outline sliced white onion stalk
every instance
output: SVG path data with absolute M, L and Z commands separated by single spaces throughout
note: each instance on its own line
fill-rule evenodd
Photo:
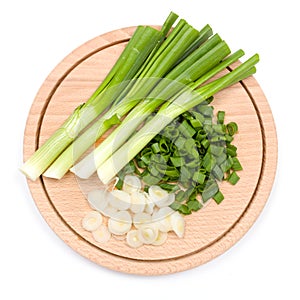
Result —
M 149 196 L 155 204 L 156 205 L 159 207 L 167 206 L 165 204 L 169 197 L 169 193 L 161 188 L 161 187 L 154 185 L 149 187 Z
M 149 214 L 152 214 L 154 209 L 155 204 L 154 203 L 152 199 L 150 198 L 148 194 L 144 192 L 145 197 L 146 201 L 144 211 Z
M 140 226 L 138 229 L 137 235 L 139 240 L 145 244 L 151 244 L 157 239 L 158 235 L 158 231 L 157 227 L 152 224 L 145 224 L 147 225 Z
M 184 218 L 180 213 L 176 212 L 175 213 L 171 215 L 170 219 L 171 219 L 172 230 L 174 231 L 179 238 L 182 238 L 184 236 L 185 228 L 185 222 Z
M 115 187 L 119 180 L 119 177 L 115 176 L 117 177 L 115 177 L 108 183 L 106 188 L 105 191 L 110 191 L 114 190 Z
M 116 212 L 117 214 L 118 210 L 110 205 L 109 203 L 103 210 L 104 211 L 101 211 L 102 214 L 107 217 L 112 217 Z
M 140 179 L 136 176 L 130 175 L 126 175 L 124 178 L 123 182 L 123 186 L 122 190 L 126 192 L 131 194 L 131 193 L 140 191 L 142 186 Z
M 108 199 L 105 191 L 103 190 L 94 190 L 89 192 L 87 198 L 89 203 L 92 208 L 100 212 L 101 212 L 107 207 L 108 203 Z
M 137 248 L 143 245 L 143 243 L 138 237 L 138 230 L 131 230 L 127 233 L 126 238 L 126 240 L 128 245 L 133 248 Z
M 150 214 L 149 214 L 142 212 L 143 213 L 138 213 L 133 216 L 133 223 L 136 228 L 138 228 L 143 225 L 148 224 L 152 222 L 152 218 Z
M 139 191 L 136 191 L 131 193 L 131 203 L 130 210 L 134 213 L 139 213 L 143 212 L 146 204 L 146 199 L 145 194 Z
M 160 231 L 164 232 L 168 232 L 172 230 L 171 219 L 171 215 L 174 214 L 174 210 L 169 207 L 162 207 L 164 208 L 160 208 L 157 212 L 154 212 L 152 216 L 152 220 L 156 225 Z
M 168 196 L 168 197 L 164 202 L 160 202 L 160 207 L 166 207 L 171 205 L 175 200 L 175 195 L 174 193 L 170 193 Z
M 120 211 L 116 213 L 108 220 L 108 228 L 111 233 L 117 235 L 122 235 L 127 233 L 131 228 L 132 224 L 132 220 L 131 216 L 128 211 Z
M 153 244 L 152 245 L 158 246 L 164 244 L 166 242 L 168 234 L 167 233 L 167 232 L 158 231 L 158 235 L 155 241 L 151 243 Z
M 131 199 L 129 194 L 128 193 L 121 190 L 114 190 L 110 192 L 109 191 L 108 200 L 110 205 L 115 208 L 119 210 L 126 210 L 130 207 L 131 203 Z
M 95 240 L 100 243 L 105 243 L 109 241 L 111 237 L 111 233 L 109 232 L 107 227 L 106 226 L 102 224 L 96 230 L 92 232 L 92 234 Z
M 82 220 L 82 225 L 85 230 L 89 231 L 93 231 L 100 227 L 100 226 L 102 223 L 103 219 L 101 214 L 97 211 L 89 211 Z

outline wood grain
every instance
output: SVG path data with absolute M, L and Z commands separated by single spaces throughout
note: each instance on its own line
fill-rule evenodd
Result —
M 259 215 L 268 198 L 274 179 L 277 161 L 277 142 L 275 126 L 267 100 L 253 76 L 217 94 L 213 103 L 215 110 L 221 109 L 226 111 L 226 121 L 236 121 L 239 125 L 239 133 L 233 143 L 238 146 L 238 154 L 244 169 L 240 174 L 241 180 L 235 187 L 223 182 L 221 188 L 226 198 L 220 206 L 211 201 L 203 210 L 186 217 L 186 232 L 183 240 L 170 233 L 167 243 L 160 247 L 144 246 L 138 249 L 130 249 L 124 242 L 113 239 L 105 245 L 101 245 L 94 241 L 90 234 L 82 229 L 80 222 L 85 213 L 90 210 L 85 197 L 91 186 L 78 180 L 74 175 L 69 173 L 60 181 L 42 177 L 34 182 L 28 181 L 32 196 L 41 213 L 49 225 L 69 246 L 82 255 L 102 266 L 119 271 L 147 275 L 167 274 L 182 271 L 201 265 L 226 251 L 244 235 Z M 79 104 L 85 102 L 103 79 L 125 46 L 136 27 L 131 27 L 107 33 L 86 43 L 67 56 L 51 73 L 41 87 L 34 101 L 28 117 L 24 139 L 24 159 L 28 158 L 54 131 Z

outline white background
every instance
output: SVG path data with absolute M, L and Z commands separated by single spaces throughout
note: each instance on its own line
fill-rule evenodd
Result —
M 254 299 L 273 298 L 300 299 L 299 287 L 300 249 L 299 243 L 300 216 L 299 177 L 299 149 L 295 143 L 299 138 L 299 52 L 299 18 L 298 1 L 265 1 L 261 0 L 243 1 L 224 0 L 198 1 L 177 0 L 125 1 L 75 1 L 54 0 L 48 1 L 0 1 L 0 45 L 1 128 L 0 166 L 1 186 L 0 215 L 0 254 L 0 299 L 9 299 L 100 299 L 109 295 L 115 299 L 152 299 L 156 297 L 172 299 Z M 80 256 L 55 235 L 39 213 L 30 195 L 25 179 L 17 170 L 22 162 L 22 151 L 23 133 L 28 112 L 37 91 L 50 71 L 70 52 L 88 40 L 111 30 L 138 24 L 161 24 L 171 9 L 199 29 L 208 22 L 234 49 L 243 48 L 249 56 L 256 52 L 260 53 L 261 59 L 256 77 L 268 98 L 276 122 L 279 144 L 279 158 L 277 174 L 273 189 L 266 206 L 255 224 L 244 238 L 223 255 L 204 265 L 188 271 L 167 276 L 147 277 L 122 274 L 101 267 Z

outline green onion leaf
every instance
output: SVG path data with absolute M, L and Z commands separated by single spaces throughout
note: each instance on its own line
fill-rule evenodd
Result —
M 232 136 L 238 131 L 238 126 L 235 122 L 231 122 L 226 125 L 227 129 L 229 135 Z
M 238 182 L 240 178 L 234 170 L 229 176 L 228 175 L 227 181 L 233 185 L 234 185 Z
M 191 214 L 191 210 L 189 209 L 187 205 L 181 204 L 179 208 L 178 209 L 179 212 L 185 215 L 187 215 Z
M 175 200 L 178 202 L 183 202 L 185 199 L 186 195 L 184 191 L 182 190 L 180 190 L 175 196 Z
M 163 138 L 161 138 L 159 142 L 159 147 L 161 152 L 164 153 L 168 153 L 169 151 L 169 147 L 167 141 Z
M 196 132 L 196 131 L 192 126 L 191 127 L 185 119 L 180 125 L 178 129 L 179 129 L 179 130 L 185 137 L 189 138 L 193 136 Z
M 222 191 L 218 191 L 214 196 L 213 198 L 217 204 L 220 204 L 224 199 L 224 195 L 220 192 Z
M 173 193 L 181 189 L 180 188 L 178 185 L 165 183 L 162 183 L 158 185 L 163 189 L 166 190 L 171 193 Z
M 226 151 L 229 156 L 233 157 L 237 156 L 237 147 L 231 144 L 228 144 L 226 150 Z
M 207 183 L 202 193 L 202 198 L 203 202 L 207 202 L 210 199 L 214 197 L 219 190 L 219 188 L 216 182 L 214 181 L 210 182 L 209 184 L 209 182 Z
M 224 176 L 224 174 L 221 168 L 217 165 L 216 164 L 212 170 L 212 174 L 217 180 L 222 181 L 222 180 Z
M 206 176 L 205 174 L 200 172 L 201 171 L 198 171 L 194 173 L 193 178 L 194 181 L 200 184 L 203 184 L 205 180 Z
M 159 143 L 155 143 L 151 145 L 151 150 L 152 148 L 153 153 L 160 153 L 161 149 L 160 148 Z
M 218 111 L 217 116 L 217 122 L 220 124 L 224 124 L 225 114 L 225 112 L 223 111 Z
M 200 202 L 197 200 L 196 199 L 192 200 L 187 201 L 187 203 L 186 203 L 189 210 L 190 211 L 197 211 L 202 208 L 202 206 Z
M 233 168 L 231 169 L 235 171 L 239 171 L 243 170 L 243 168 L 240 162 L 237 157 L 233 157 L 233 164 L 231 168 Z
M 176 211 L 179 210 L 180 206 L 181 208 L 181 203 L 176 201 L 174 201 L 170 206 L 172 209 Z
M 170 160 L 173 166 L 175 167 L 179 167 L 183 165 L 184 165 L 185 162 L 182 157 L 170 157 Z

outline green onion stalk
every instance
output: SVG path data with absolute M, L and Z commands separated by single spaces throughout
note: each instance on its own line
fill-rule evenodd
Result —
M 65 149 L 69 145 L 73 142 L 83 129 L 99 116 L 122 92 L 125 86 L 120 83 L 127 82 L 133 78 L 143 64 L 158 44 L 164 38 L 163 34 L 172 26 L 177 17 L 176 14 L 171 13 L 167 19 L 161 32 L 149 26 L 138 26 L 132 37 L 113 67 L 106 77 L 86 103 L 79 105 L 63 124 L 54 133 L 23 165 L 20 169 L 29 179 L 36 180 L 42 174 Z M 114 86 L 119 86 L 119 89 L 110 89 Z
M 138 131 L 97 169 L 98 176 L 103 183 L 106 184 L 115 177 L 117 173 L 135 157 L 151 140 L 154 137 L 166 126 L 174 119 L 181 114 L 206 100 L 221 90 L 246 78 L 256 72 L 255 65 L 259 60 L 259 56 L 256 54 L 231 72 L 199 88 L 193 92 L 184 92 L 171 103 L 167 102 L 163 105 L 161 107 L 157 114 Z
M 198 53 L 202 55 L 195 55 L 191 60 L 190 56 L 169 73 L 156 87 L 148 97 L 141 102 L 133 109 L 116 129 L 92 152 L 74 166 L 71 171 L 81 178 L 89 178 L 104 161 L 119 147 L 123 144 L 141 123 L 163 103 L 178 92 L 188 88 L 189 91 L 192 87 L 187 85 L 199 78 L 192 86 L 196 87 L 216 74 L 220 70 L 229 65 L 243 55 L 243 51 L 240 50 L 221 63 L 218 63 L 230 53 L 230 51 L 226 43 L 216 36 L 201 47 L 194 54 Z M 210 75 L 205 76 L 206 72 Z
M 87 130 L 81 135 L 69 146 L 63 152 L 53 163 L 44 174 L 44 176 L 59 179 L 63 177 L 64 175 L 79 157 L 98 139 L 112 126 L 117 124 L 119 119 L 123 117 L 127 113 L 153 89 L 158 83 L 172 68 L 178 61 L 178 60 L 195 41 L 201 35 L 207 38 L 208 34 L 208 26 L 200 33 L 182 19 L 180 21 L 176 27 L 157 51 L 152 57 L 148 63 L 141 67 L 142 70 L 147 70 L 147 72 L 141 72 L 138 78 L 133 80 L 129 83 L 121 82 L 122 87 L 114 86 L 113 89 L 122 90 L 124 85 L 131 86 L 131 88 L 123 98 L 117 99 L 111 108 Z M 163 53 L 159 56 L 155 55 L 163 49 Z M 152 78 L 148 80 L 143 80 L 143 78 Z M 109 94 L 115 94 L 115 92 L 109 92 Z

